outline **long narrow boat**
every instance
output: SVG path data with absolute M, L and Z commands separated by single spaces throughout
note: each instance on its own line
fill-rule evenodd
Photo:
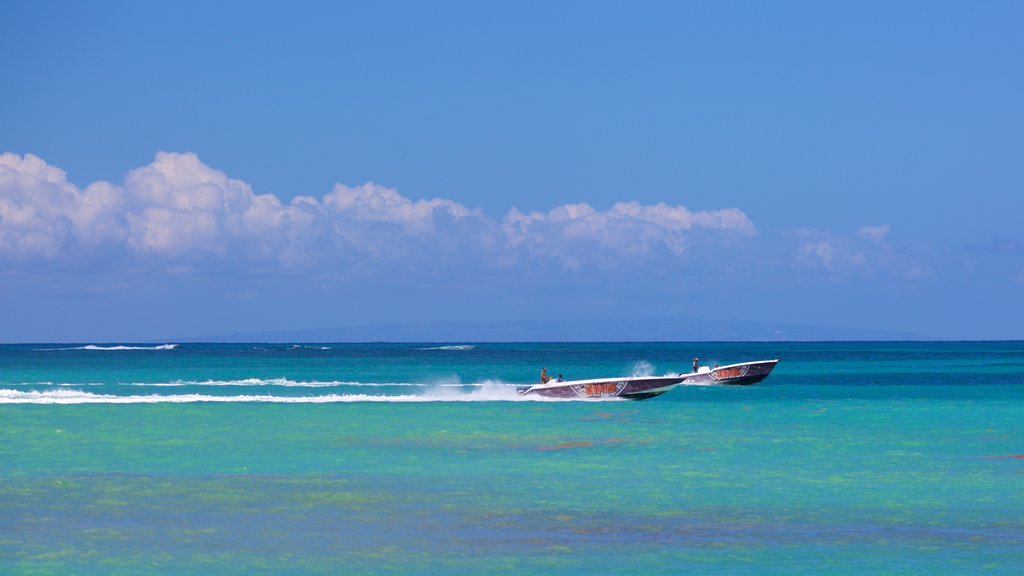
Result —
M 657 377 L 646 376 L 638 377 L 605 378 L 557 382 L 553 380 L 543 384 L 517 388 L 520 395 L 536 394 L 547 397 L 569 399 L 593 399 L 611 397 L 618 397 L 630 399 L 645 399 L 667 392 L 685 380 L 685 375 Z
M 775 359 L 742 363 L 713 368 L 701 367 L 697 372 L 683 373 L 676 376 L 646 376 L 590 379 L 558 382 L 553 380 L 545 383 L 517 388 L 519 395 L 537 395 L 554 398 L 569 399 L 584 399 L 621 398 L 639 400 L 653 397 L 669 391 L 681 384 L 753 384 L 766 378 L 779 360 Z
M 684 384 L 712 384 L 749 385 L 762 381 L 769 375 L 779 360 L 770 360 L 756 361 L 734 364 L 714 368 L 702 367 L 696 372 L 691 373 L 684 378 Z

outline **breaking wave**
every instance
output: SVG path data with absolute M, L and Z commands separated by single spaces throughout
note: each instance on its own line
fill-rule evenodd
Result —
M 179 344 L 166 344 L 151 346 L 128 346 L 124 345 L 106 346 L 102 346 L 90 344 L 84 346 L 61 348 L 37 349 L 40 351 L 61 351 L 78 350 L 101 351 L 117 351 L 140 350 L 154 351 L 163 350 L 173 350 L 179 347 Z
M 476 347 L 473 345 L 445 345 L 441 346 L 418 348 L 421 350 L 436 350 L 459 351 L 465 351 L 472 350 Z

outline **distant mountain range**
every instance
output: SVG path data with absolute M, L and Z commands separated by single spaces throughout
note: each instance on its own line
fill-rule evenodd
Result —
M 833 327 L 800 326 L 729 320 L 709 320 L 683 317 L 650 319 L 618 320 L 583 319 L 555 321 L 424 322 L 420 323 L 392 323 L 317 329 L 239 333 L 220 336 L 171 339 L 180 342 L 483 342 L 612 342 L 635 341 L 818 341 L 935 340 L 929 337 L 916 334 Z

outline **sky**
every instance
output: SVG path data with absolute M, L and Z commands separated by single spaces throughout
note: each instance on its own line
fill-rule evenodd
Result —
M 1019 2 L 449 2 L 72 2 L 0 0 L 0 342 L 109 342 L 389 323 L 690 317 L 878 330 L 954 339 L 1024 339 L 1024 5 Z

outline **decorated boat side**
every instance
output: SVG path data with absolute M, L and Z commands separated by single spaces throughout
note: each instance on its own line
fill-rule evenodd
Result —
M 703 366 L 690 373 L 683 373 L 673 376 L 648 376 L 592 379 L 587 380 L 561 381 L 552 380 L 531 386 L 523 386 L 516 389 L 520 395 L 536 395 L 564 399 L 591 399 L 620 398 L 638 400 L 654 397 L 669 391 L 681 384 L 752 384 L 765 380 L 779 360 L 775 359 L 742 363 L 712 368 Z
M 685 380 L 685 376 L 674 376 L 652 377 L 653 376 L 609 378 L 569 381 L 555 381 L 518 388 L 519 395 L 534 394 L 547 397 L 567 399 L 596 399 L 618 397 L 628 399 L 645 399 L 667 392 Z
M 690 384 L 711 384 L 744 385 L 754 384 L 763 380 L 768 376 L 780 359 L 772 359 L 734 364 L 712 368 L 702 366 L 695 372 L 685 375 L 683 383 Z

